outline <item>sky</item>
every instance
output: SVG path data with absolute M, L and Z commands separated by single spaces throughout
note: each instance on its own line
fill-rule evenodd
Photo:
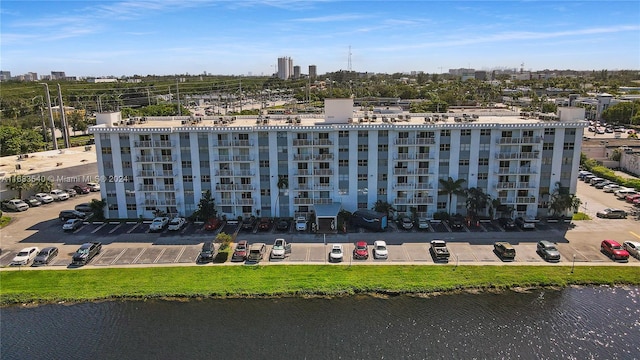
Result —
M 316 65 L 318 74 L 349 69 L 360 72 L 391 73 L 417 71 L 439 73 L 458 68 L 471 68 L 482 70 L 523 68 L 527 70 L 561 69 L 592 70 L 640 69 L 640 1 L 391 1 L 190 0 L 126 1 L 59 1 L 1 0 L 0 5 L 0 70 L 11 71 L 12 76 L 33 72 L 43 76 L 53 71 L 65 71 L 67 76 L 87 77 L 93 76 L 170 75 L 176 74 L 269 75 L 276 72 L 277 57 L 290 56 L 306 75 L 309 65 Z

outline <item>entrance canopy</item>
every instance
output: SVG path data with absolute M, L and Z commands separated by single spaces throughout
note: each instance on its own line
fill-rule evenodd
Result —
M 341 203 L 334 203 L 330 204 L 318 204 L 314 205 L 314 207 L 316 218 L 316 222 L 318 233 L 337 233 L 337 218 L 338 214 L 342 208 Z

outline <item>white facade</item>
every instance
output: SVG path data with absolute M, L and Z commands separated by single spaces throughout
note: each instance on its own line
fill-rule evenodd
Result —
M 331 122 L 331 105 L 325 118 L 302 117 L 298 124 L 274 117 L 267 119 L 253 117 L 223 118 L 213 117 L 195 122 L 188 118 L 148 118 L 143 121 L 124 121 L 122 126 L 111 119 L 89 129 L 95 134 L 99 172 L 107 181 L 102 187 L 102 195 L 107 201 L 109 218 L 151 218 L 155 210 L 187 216 L 194 212 L 204 191 L 211 190 L 219 213 L 229 217 L 248 216 L 288 217 L 311 212 L 316 204 L 340 204 L 348 211 L 371 207 L 378 200 L 390 203 L 401 213 L 415 212 L 420 216 L 430 217 L 449 208 L 448 196 L 438 194 L 439 179 L 465 179 L 464 188 L 477 187 L 512 209 L 515 215 L 533 216 L 546 214 L 548 195 L 558 183 L 575 193 L 583 129 L 587 123 L 576 118 L 562 121 L 523 119 L 511 113 L 474 116 L 442 116 L 438 114 L 415 114 L 341 123 Z M 450 205 L 452 213 L 466 214 L 465 198 L 454 196 Z M 341 109 L 351 99 L 343 99 L 334 109 Z M 278 189 L 278 183 L 289 185 Z

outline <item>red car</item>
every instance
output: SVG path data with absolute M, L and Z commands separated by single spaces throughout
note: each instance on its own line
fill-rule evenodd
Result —
M 369 256 L 367 243 L 364 241 L 360 241 L 356 242 L 355 247 L 353 251 L 353 258 L 359 260 L 367 260 Z
M 205 230 L 210 231 L 212 231 L 218 229 L 221 225 L 222 223 L 220 219 L 216 218 L 209 218 L 205 225 Z
M 632 195 L 629 195 L 625 197 L 626 202 L 630 203 L 634 203 L 636 201 L 634 200 L 640 199 L 640 194 L 636 194 Z
M 629 255 L 628 251 L 623 248 L 623 246 L 614 240 L 603 240 L 601 244 L 601 252 L 609 257 L 614 260 L 628 261 Z
M 269 218 L 261 218 L 259 221 L 258 225 L 258 229 L 261 231 L 267 231 L 271 229 L 272 223 L 271 219 Z
M 90 192 L 90 188 L 85 185 L 79 184 L 81 185 L 76 185 L 72 187 L 76 192 L 78 194 L 89 194 Z
M 242 240 L 238 242 L 232 255 L 231 261 L 244 261 L 247 259 L 248 251 L 248 244 L 246 240 Z

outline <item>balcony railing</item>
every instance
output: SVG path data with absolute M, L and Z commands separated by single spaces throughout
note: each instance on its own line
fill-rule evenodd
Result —
M 415 183 L 398 183 L 394 185 L 394 189 L 414 189 L 416 185 Z
M 312 170 L 304 169 L 298 169 L 296 173 L 297 176 L 310 176 L 312 174 L 311 171 Z
M 532 188 L 533 184 L 529 182 L 500 182 L 496 184 L 496 188 L 499 189 L 507 189 L 526 188 Z
M 333 170 L 331 169 L 314 169 L 313 174 L 316 175 L 333 175 Z
M 293 146 L 311 146 L 313 143 L 313 141 L 309 139 L 293 139 Z
M 161 140 L 159 141 L 154 141 L 153 143 L 155 147 L 173 147 L 175 142 L 166 140 Z
M 415 158 L 421 160 L 428 159 L 432 159 L 435 158 L 428 153 L 417 153 L 416 155 L 415 153 Z
M 539 136 L 535 136 L 537 137 L 504 137 L 497 139 L 497 144 L 535 144 L 539 143 L 543 141 L 543 138 Z
M 307 161 L 311 159 L 312 155 L 308 154 L 295 154 L 293 157 L 294 160 L 297 161 Z
M 422 175 L 428 175 L 433 174 L 433 171 L 427 168 L 419 168 L 415 170 L 415 174 Z
M 420 205 L 426 205 L 433 204 L 434 202 L 434 197 L 429 196 L 427 197 L 399 197 L 395 199 L 394 200 L 394 204 Z
M 435 144 L 435 138 L 398 138 L 394 141 L 396 145 L 424 145 Z
M 138 176 L 145 177 L 150 177 L 155 176 L 155 171 L 151 170 L 142 170 L 138 172 Z
M 134 147 L 152 147 L 152 141 L 134 141 Z
M 215 189 L 219 191 L 224 191 L 251 190 L 255 190 L 254 186 L 250 184 L 216 184 Z
M 331 160 L 334 158 L 333 154 L 329 153 L 327 154 L 318 154 L 313 156 L 313 159 L 316 160 L 320 161 L 323 160 Z
M 214 143 L 214 146 L 223 147 L 249 147 L 253 146 L 253 143 L 249 140 L 218 140 L 217 143 Z
M 529 204 L 536 203 L 536 200 L 534 196 L 529 196 L 531 197 L 500 197 L 498 198 L 502 204 Z
M 537 173 L 535 169 L 536 168 L 528 167 L 521 167 L 513 169 L 509 168 L 500 168 L 494 173 L 499 174 L 535 174 Z
M 254 199 L 248 198 L 244 198 L 242 199 L 236 199 L 236 204 L 239 205 L 254 205 Z
M 154 191 L 158 192 L 165 191 L 170 191 L 172 192 L 177 190 L 176 186 L 174 185 L 146 185 L 142 184 L 144 185 L 139 185 L 138 190 L 141 191 Z
M 496 159 L 535 159 L 539 157 L 541 152 L 537 151 L 533 151 L 535 152 L 516 152 L 500 153 L 496 153 Z
M 315 184 L 314 187 L 314 189 L 321 190 L 331 190 L 334 188 L 333 184 Z

